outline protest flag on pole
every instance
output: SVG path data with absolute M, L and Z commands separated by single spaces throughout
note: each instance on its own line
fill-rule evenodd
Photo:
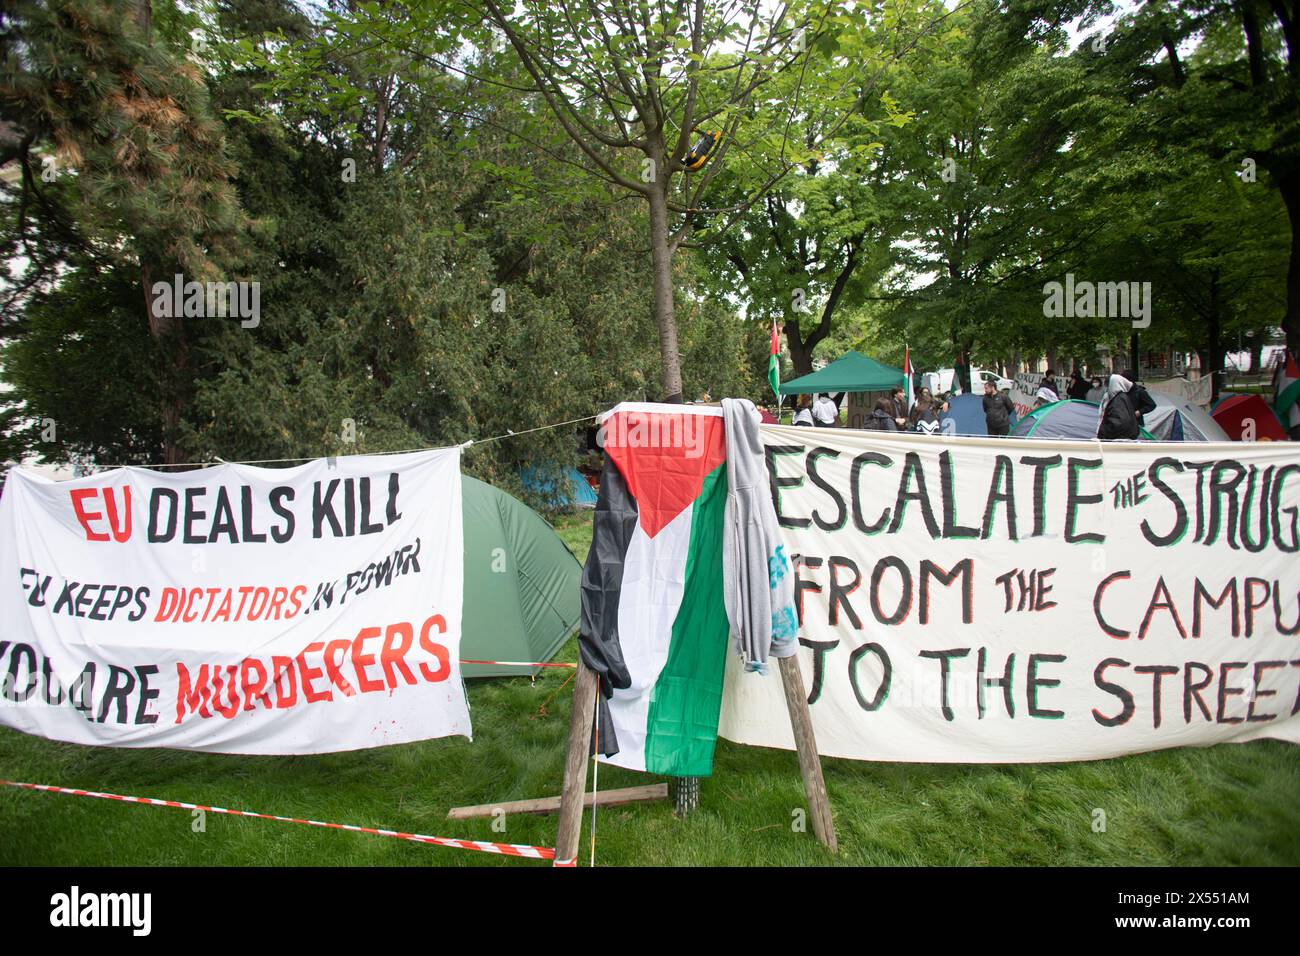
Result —
M 780 383 L 779 348 L 779 342 L 776 322 L 773 318 L 772 327 L 768 379 L 777 401 L 779 407 L 782 401 L 782 397 L 779 391 Z

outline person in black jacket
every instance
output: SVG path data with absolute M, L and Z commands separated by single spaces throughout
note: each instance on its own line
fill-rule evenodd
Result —
M 1156 404 L 1148 392 L 1138 381 L 1136 373 L 1130 369 L 1126 369 L 1121 374 L 1132 386 L 1129 393 L 1131 395 L 1139 427 L 1143 424 L 1144 416 L 1156 408 Z
M 907 426 L 909 411 L 905 397 L 905 390 L 901 387 L 896 386 L 891 391 L 890 402 L 895 423 L 897 430 L 904 430 Z
M 1131 381 L 1121 374 L 1113 374 L 1110 378 L 1106 394 L 1101 405 L 1097 438 L 1104 440 L 1133 440 L 1138 438 L 1140 428 L 1134 398 L 1131 393 L 1134 386 Z
M 1014 411 L 1014 405 L 1007 395 L 998 391 L 995 384 L 992 380 L 985 380 L 985 392 L 982 401 L 989 436 L 1005 436 L 1009 433 L 1010 416 Z
M 1076 367 L 1073 371 L 1070 383 L 1067 389 L 1067 394 L 1068 398 L 1078 400 L 1086 400 L 1090 387 L 1090 383 L 1082 377 L 1080 370 Z
M 894 414 L 895 406 L 892 399 L 880 398 L 875 404 L 872 414 L 863 424 L 863 428 L 867 430 L 896 431 L 900 430 L 896 424 Z

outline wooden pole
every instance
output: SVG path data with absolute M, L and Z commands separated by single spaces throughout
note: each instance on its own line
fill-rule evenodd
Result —
M 815 740 L 804 684 L 796 655 L 780 659 L 779 665 L 806 795 L 815 835 L 832 853 L 838 853 L 838 845 L 826 787 Z
M 575 866 L 580 837 L 587 764 L 591 746 L 594 712 L 598 687 L 598 678 L 595 672 L 587 668 L 580 658 L 574 687 L 568 743 L 562 786 L 557 836 L 555 866 Z
M 499 812 L 506 814 L 553 814 L 560 810 L 561 796 L 539 798 L 452 808 L 447 815 L 447 820 L 460 820 L 490 817 Z M 668 799 L 669 789 L 666 783 L 655 784 L 601 791 L 598 795 L 583 793 L 583 808 L 589 808 L 595 804 L 601 808 Z

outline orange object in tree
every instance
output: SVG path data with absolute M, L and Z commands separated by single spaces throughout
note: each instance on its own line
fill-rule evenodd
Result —
M 708 131 L 701 138 L 684 158 L 683 162 L 686 168 L 693 171 L 698 170 L 703 167 L 716 150 L 721 140 L 721 133 L 717 131 Z

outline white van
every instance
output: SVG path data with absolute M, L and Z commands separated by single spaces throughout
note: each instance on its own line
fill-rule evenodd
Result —
M 923 386 L 929 388 L 934 395 L 952 392 L 957 384 L 954 368 L 945 368 L 923 374 L 921 380 Z M 1002 377 L 995 372 L 973 367 L 971 374 L 972 389 L 975 394 L 982 394 L 985 380 L 992 380 L 999 391 L 1011 390 L 1014 384 L 1011 380 Z

